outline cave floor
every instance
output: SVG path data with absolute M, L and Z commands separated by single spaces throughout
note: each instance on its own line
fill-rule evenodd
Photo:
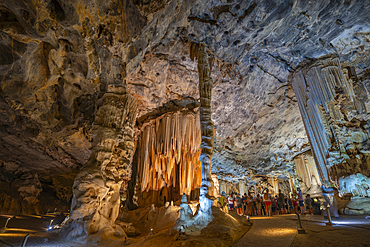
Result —
M 302 216 L 302 226 L 306 230 L 306 234 L 297 234 L 297 228 L 298 224 L 297 215 L 278 215 L 271 217 L 251 217 L 253 224 L 252 228 L 240 239 L 233 244 L 232 247 L 249 246 L 275 246 L 273 247 L 288 246 L 294 247 L 301 246 L 313 246 L 317 247 L 324 246 L 334 246 L 338 247 L 345 246 L 369 246 L 370 220 L 362 216 L 342 216 L 343 220 L 334 220 L 335 226 L 328 226 L 322 216 L 318 215 L 312 215 Z M 58 246 L 62 247 L 69 246 L 77 246 L 70 243 L 63 243 L 55 239 L 47 230 L 50 220 L 60 221 L 61 217 L 52 214 L 44 216 L 43 220 L 40 216 L 17 216 L 16 220 L 9 215 L 0 215 L 0 226 L 4 226 L 7 218 L 10 217 L 11 219 L 6 230 L 0 229 L 0 247 L 21 246 L 23 239 L 28 233 L 31 234 L 26 246 Z
M 365 219 L 365 216 L 341 216 L 342 220 L 335 220 L 333 217 L 333 223 L 336 225 L 330 226 L 325 225 L 329 221 L 324 219 L 322 215 L 307 215 L 301 216 L 302 227 L 306 230 L 306 234 L 297 234 L 297 228 L 299 224 L 297 216 L 292 213 L 287 215 L 275 215 L 272 217 L 251 217 L 253 224 L 252 228 L 238 241 L 232 247 L 251 246 L 297 247 L 300 246 L 310 247 L 331 246 L 341 247 L 356 246 L 370 246 L 369 242 L 370 238 L 370 219 Z
M 30 233 L 30 237 L 27 240 L 26 246 L 50 246 L 66 247 L 70 246 L 70 245 L 57 241 L 47 230 L 52 219 L 52 224 L 58 224 L 62 222 L 65 216 L 56 214 L 49 214 L 42 217 L 37 215 L 27 215 L 17 216 L 13 219 L 13 215 L 0 215 L 0 247 L 4 247 L 21 246 L 26 235 Z M 8 218 L 11 218 L 8 224 L 6 229 L 3 228 Z
M 261 216 L 253 216 L 250 218 L 253 222 L 253 225 L 250 231 L 249 231 L 238 241 L 232 245 L 233 247 L 254 246 L 271 246 L 271 242 L 276 247 L 290 246 L 290 243 L 292 243 L 296 235 L 296 224 L 291 220 L 287 220 L 291 215 L 280 215 L 278 216 L 269 217 Z

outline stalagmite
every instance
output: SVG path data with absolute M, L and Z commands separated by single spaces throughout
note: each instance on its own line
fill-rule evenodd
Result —
M 133 124 L 136 116 L 137 108 L 137 102 L 135 98 L 128 94 L 121 94 L 112 90 L 106 93 L 101 100 L 101 106 L 98 110 L 94 124 L 92 133 L 94 137 L 93 144 L 89 161 L 83 167 L 76 177 L 73 188 L 73 197 L 69 219 L 66 226 L 62 230 L 68 234 L 70 238 L 80 237 L 84 238 L 96 234 L 104 237 L 122 237 L 126 236 L 122 228 L 114 223 L 118 215 L 120 203 L 120 189 L 122 185 L 126 191 L 127 182 L 131 179 L 131 160 L 134 148 L 133 135 Z
M 214 127 L 211 118 L 211 105 L 213 81 L 210 75 L 213 64 L 213 56 L 208 55 L 205 44 L 192 42 L 190 46 L 190 57 L 193 61 L 196 57 L 198 60 L 199 85 L 200 101 L 200 115 L 201 137 L 202 138 L 201 145 L 202 178 L 199 202 L 200 202 L 200 212 L 198 215 L 199 220 L 209 221 L 208 217 L 211 215 L 211 208 L 212 202 L 209 198 L 208 192 L 212 190 L 213 185 L 211 177 L 211 163 L 213 150 Z

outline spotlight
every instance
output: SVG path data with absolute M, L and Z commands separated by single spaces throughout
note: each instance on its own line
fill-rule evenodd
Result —
M 53 229 L 52 222 L 53 224 L 53 219 L 52 219 L 49 224 L 48 230 L 52 230 Z

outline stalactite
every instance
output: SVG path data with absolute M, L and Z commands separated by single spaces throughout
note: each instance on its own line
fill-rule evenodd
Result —
M 188 110 L 172 113 L 168 113 L 159 118 L 144 125 L 140 137 L 141 148 L 138 151 L 140 152 L 138 164 L 138 173 L 140 178 L 141 192 L 159 191 L 163 188 L 176 187 L 177 183 L 179 187 L 179 195 L 185 194 L 190 195 L 191 191 L 200 188 L 201 165 L 200 160 L 200 154 L 201 134 L 199 118 L 199 114 Z M 176 180 L 177 174 L 178 173 L 179 182 Z
M 199 86 L 200 100 L 200 115 L 201 137 L 202 138 L 201 145 L 202 178 L 200 194 L 200 211 L 206 214 L 210 215 L 212 201 L 206 197 L 209 196 L 209 192 L 213 191 L 213 185 L 211 177 L 211 163 L 213 151 L 214 127 L 211 118 L 211 107 L 212 91 L 213 81 L 210 75 L 214 60 L 212 55 L 208 55 L 205 44 L 193 42 L 190 43 L 190 57 L 194 62 L 194 58 L 198 59 Z

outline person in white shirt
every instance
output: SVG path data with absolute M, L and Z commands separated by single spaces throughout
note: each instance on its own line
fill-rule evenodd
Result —
M 231 197 L 231 193 L 228 198 L 228 202 L 229 210 L 234 210 L 234 200 L 232 196 Z

